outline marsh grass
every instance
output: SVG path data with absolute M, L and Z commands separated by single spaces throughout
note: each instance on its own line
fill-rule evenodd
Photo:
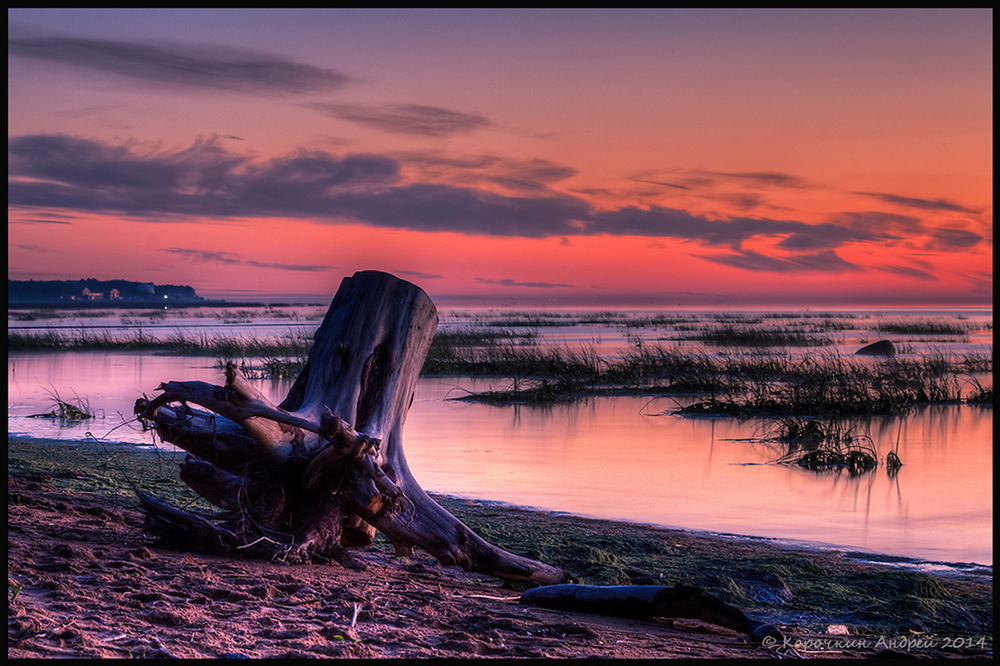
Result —
M 440 355 L 430 356 L 424 370 L 426 374 L 490 376 L 537 380 L 530 385 L 461 396 L 461 400 L 493 402 L 542 402 L 610 393 L 694 393 L 711 394 L 710 398 L 684 406 L 677 413 L 689 415 L 778 416 L 793 414 L 824 416 L 904 412 L 915 404 L 959 402 L 962 393 L 956 375 L 969 361 L 934 353 L 916 358 L 859 359 L 828 353 L 798 359 L 784 353 L 763 355 L 741 350 L 714 355 L 694 350 L 682 352 L 639 341 L 614 358 L 600 358 L 593 349 L 540 348 L 502 344 L 471 348 L 449 348 Z
M 595 380 L 600 373 L 601 361 L 594 346 L 562 347 L 543 349 L 533 344 L 527 344 L 506 338 L 484 339 L 481 344 L 452 345 L 446 337 L 441 343 L 436 338 L 432 345 L 422 371 L 426 375 L 441 375 L 556 378 L 562 380 Z
M 689 415 L 708 414 L 739 416 L 780 416 L 792 414 L 830 417 L 859 414 L 898 413 L 907 411 L 912 406 L 925 403 L 955 403 L 961 400 L 960 384 L 947 360 L 936 356 L 918 359 L 904 359 L 893 357 L 868 362 L 827 354 L 790 362 L 777 377 L 749 381 L 734 385 L 725 395 L 714 397 L 680 408 L 677 413 Z
M 170 354 L 204 356 L 223 356 L 229 358 L 283 356 L 307 353 L 312 344 L 312 338 L 305 335 L 292 333 L 281 338 L 261 338 L 233 335 L 193 335 L 177 331 L 165 337 L 153 336 L 139 328 L 129 333 L 121 333 L 104 330 L 79 329 L 71 332 L 50 331 L 32 332 L 8 332 L 8 349 L 20 351 L 156 351 Z
M 959 402 L 963 395 L 956 374 L 992 372 L 992 356 L 976 352 L 955 356 L 933 351 L 913 358 L 859 359 L 829 351 L 798 358 L 779 348 L 764 353 L 757 347 L 731 345 L 725 352 L 708 353 L 699 347 L 677 348 L 648 343 L 635 334 L 626 336 L 633 342 L 614 356 L 600 356 L 596 344 L 543 346 L 535 329 L 466 327 L 440 331 L 433 340 L 422 374 L 433 375 L 506 378 L 514 381 L 510 389 L 467 395 L 460 399 L 493 402 L 543 403 L 581 398 L 589 395 L 698 394 L 711 396 L 681 408 L 678 413 L 688 415 L 776 416 L 797 415 L 829 416 L 903 412 L 915 404 Z M 274 338 L 187 334 L 176 330 L 173 335 L 153 337 L 140 328 L 128 334 L 83 329 L 30 333 L 8 332 L 10 350 L 76 350 L 155 351 L 168 354 L 214 356 L 221 362 L 237 361 L 253 379 L 293 378 L 300 372 L 313 340 L 300 332 Z M 991 387 L 971 394 L 967 400 L 981 404 L 992 403 Z M 702 316 L 700 321 L 748 321 L 748 316 Z M 752 326 L 726 324 L 722 330 L 751 331 Z M 834 321 L 817 316 L 809 321 Z M 571 317 L 551 317 L 564 323 Z
M 920 319 L 879 322 L 877 330 L 886 333 L 925 335 L 956 335 L 965 336 L 969 331 L 969 325 L 953 321 Z
M 688 339 L 699 340 L 708 344 L 732 346 L 823 346 L 831 344 L 831 340 L 826 337 L 811 335 L 800 330 L 766 328 L 748 325 L 726 326 L 706 330 L 694 335 L 686 336 L 681 339 Z

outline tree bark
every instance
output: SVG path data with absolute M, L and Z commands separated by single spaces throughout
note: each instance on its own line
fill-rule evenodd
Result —
M 366 270 L 344 280 L 315 336 L 308 360 L 285 399 L 276 406 L 252 386 L 232 363 L 227 367 L 225 386 L 171 380 L 160 385 L 157 398 L 137 401 L 136 412 L 166 440 L 189 452 L 180 474 L 182 480 L 223 512 L 212 516 L 176 509 L 145 495 L 141 497 L 148 528 L 165 538 L 204 548 L 230 550 L 297 561 L 337 561 L 347 566 L 360 566 L 345 550 L 367 546 L 380 530 L 402 555 L 419 546 L 443 563 L 509 580 L 545 585 L 571 580 L 561 569 L 505 551 L 487 542 L 431 499 L 415 480 L 405 459 L 402 434 L 406 413 L 413 400 L 417 380 L 437 325 L 437 312 L 429 297 L 417 286 L 385 273 Z M 211 411 L 192 409 L 190 403 Z

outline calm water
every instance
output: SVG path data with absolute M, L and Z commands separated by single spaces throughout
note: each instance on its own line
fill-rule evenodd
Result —
M 774 447 L 745 440 L 761 432 L 764 420 L 692 419 L 661 414 L 675 405 L 669 398 L 603 397 L 552 407 L 494 406 L 445 400 L 464 391 L 505 386 L 505 381 L 461 378 L 424 378 L 406 425 L 406 454 L 416 477 L 427 490 L 595 516 L 722 532 L 818 542 L 937 561 L 992 563 L 992 409 L 960 405 L 922 407 L 903 417 L 868 418 L 854 425 L 871 435 L 882 456 L 898 442 L 903 468 L 891 479 L 882 467 L 856 479 L 844 474 L 819 474 L 788 467 L 762 464 L 780 455 Z M 150 444 L 152 435 L 124 426 L 135 399 L 167 379 L 222 381 L 213 359 L 134 353 L 66 352 L 58 353 L 12 353 L 8 358 L 9 434 L 83 440 L 88 432 L 108 440 Z M 539 331 L 553 342 L 596 343 L 611 354 L 637 332 L 654 339 L 656 331 L 593 326 L 540 327 Z M 52 389 L 66 399 L 83 396 L 100 418 L 70 428 L 28 415 L 49 410 Z M 992 350 L 990 331 L 949 343 L 949 349 Z M 289 381 L 260 381 L 261 390 L 280 401 L 289 387 Z M 838 332 L 846 349 L 870 334 L 861 330 Z M 464 313 L 446 319 L 445 327 L 462 325 Z M 310 326 L 310 322 L 277 321 L 273 324 Z M 10 326 L 42 324 L 11 319 Z M 267 329 L 259 321 L 243 326 Z M 991 317 L 981 311 L 961 315 Z M 225 323 L 230 333 L 241 324 Z M 912 315 L 891 313 L 892 320 Z

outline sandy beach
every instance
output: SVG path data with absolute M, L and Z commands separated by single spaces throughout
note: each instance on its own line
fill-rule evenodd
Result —
M 795 653 L 810 657 L 929 656 L 977 657 L 992 655 L 991 572 L 945 577 L 858 562 L 842 552 L 793 549 L 762 540 L 745 540 L 535 511 L 453 498 L 437 498 L 469 525 L 513 550 L 559 563 L 591 584 L 696 584 L 755 618 L 780 626 L 787 641 L 767 647 L 753 644 L 730 630 L 682 619 L 636 620 L 548 610 L 519 604 L 519 591 L 502 587 L 498 580 L 441 565 L 425 555 L 397 559 L 381 541 L 358 554 L 366 570 L 353 572 L 335 565 L 297 565 L 179 551 L 156 544 L 142 529 L 142 517 L 128 484 L 169 497 L 183 490 L 170 476 L 176 465 L 167 454 L 96 444 L 11 439 L 8 463 L 8 523 L 9 657 L 172 657 L 191 658 L 244 657 L 649 658 L 770 658 Z

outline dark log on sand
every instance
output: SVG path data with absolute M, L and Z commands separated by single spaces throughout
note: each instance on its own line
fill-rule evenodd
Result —
M 522 593 L 520 599 L 521 603 L 559 610 L 638 618 L 666 617 L 671 618 L 692 618 L 746 634 L 755 642 L 761 642 L 766 637 L 780 639 L 781 634 L 775 627 L 751 620 L 743 612 L 708 595 L 698 588 L 687 586 L 632 585 L 628 586 L 604 586 L 558 584 L 533 588 Z
M 413 399 L 416 382 L 437 325 L 436 309 L 427 295 L 416 286 L 383 272 L 365 271 L 343 281 L 317 334 L 307 362 L 284 401 L 276 406 L 252 386 L 232 363 L 227 368 L 223 387 L 195 381 L 169 381 L 160 385 L 157 398 L 136 401 L 136 413 L 166 440 L 190 453 L 181 470 L 181 479 L 223 512 L 210 516 L 174 508 L 148 496 L 141 496 L 149 530 L 184 546 L 249 553 L 295 561 L 337 561 L 347 566 L 358 566 L 345 550 L 369 545 L 378 529 L 402 555 L 419 546 L 443 563 L 513 581 L 545 585 L 572 580 L 558 568 L 505 551 L 485 541 L 430 498 L 413 477 L 404 456 L 402 431 L 406 413 Z

